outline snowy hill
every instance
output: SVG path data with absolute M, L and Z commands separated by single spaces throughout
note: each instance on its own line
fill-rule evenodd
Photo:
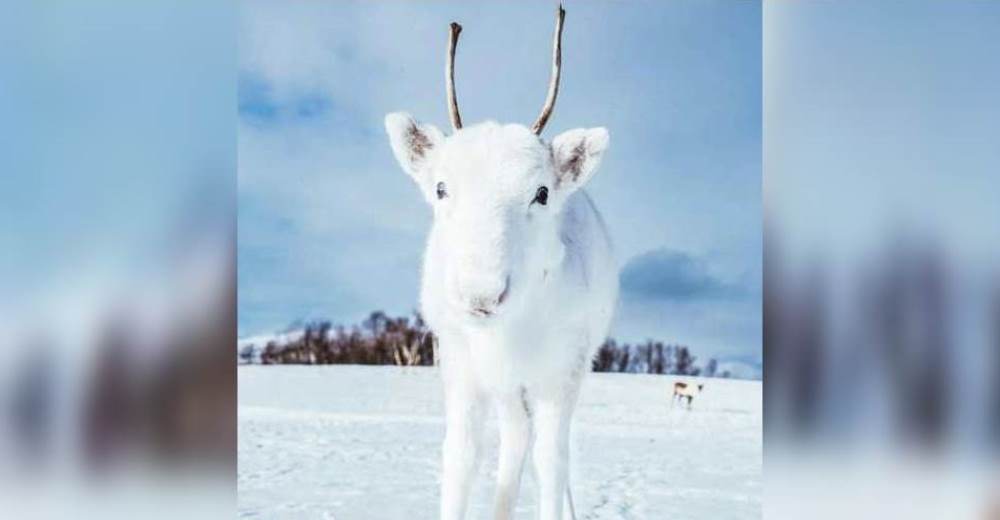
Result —
M 440 447 L 444 429 L 441 385 L 437 369 L 382 366 L 243 366 L 239 368 L 238 483 L 240 515 L 267 518 L 436 518 Z M 590 520 L 632 518 L 740 519 L 761 517 L 762 459 L 761 382 L 705 379 L 705 391 L 695 399 L 691 410 L 670 404 L 670 388 L 675 377 L 631 374 L 590 374 L 584 385 L 573 429 L 572 482 L 578 518 Z M 470 518 L 490 517 L 497 439 L 495 420 L 488 421 L 484 458 L 470 508 Z M 516 518 L 532 518 L 536 496 L 530 470 L 524 479 Z

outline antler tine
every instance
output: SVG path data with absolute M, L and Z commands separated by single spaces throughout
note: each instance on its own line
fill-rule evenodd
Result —
M 457 131 L 462 128 L 462 123 L 455 91 L 454 74 L 454 62 L 458 38 L 463 27 L 457 23 L 453 22 L 450 25 L 446 64 L 446 91 L 449 115 L 453 129 Z
M 549 87 L 545 103 L 540 114 L 535 122 L 532 126 L 532 131 L 536 134 L 540 134 L 544 128 L 553 111 L 559 87 L 561 68 L 561 41 L 565 11 L 560 3 L 558 10 L 553 45 L 553 54 L 552 69 Z

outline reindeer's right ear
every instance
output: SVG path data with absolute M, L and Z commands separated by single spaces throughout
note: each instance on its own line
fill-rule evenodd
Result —
M 443 133 L 431 124 L 418 124 L 409 113 L 402 112 L 389 113 L 385 118 L 385 125 L 393 152 L 401 167 L 421 185 L 425 182 L 423 175 L 424 168 L 435 149 L 440 146 L 444 139 Z

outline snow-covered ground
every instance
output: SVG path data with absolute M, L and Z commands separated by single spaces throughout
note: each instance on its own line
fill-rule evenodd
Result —
M 239 375 L 238 491 L 240 516 L 261 518 L 410 519 L 429 519 L 437 516 L 438 469 L 443 428 L 442 392 L 437 369 L 346 366 L 240 366 Z M 740 519 L 761 517 L 762 474 L 761 382 L 705 379 L 705 390 L 691 410 L 670 404 L 671 376 L 592 374 L 585 382 L 573 429 L 572 484 L 578 519 Z M 486 447 L 469 517 L 490 518 L 497 443 L 495 421 L 488 423 Z M 534 482 L 529 470 L 523 482 L 517 518 L 533 518 L 535 499 Z

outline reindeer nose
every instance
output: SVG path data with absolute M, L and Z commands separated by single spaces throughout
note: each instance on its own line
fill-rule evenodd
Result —
M 471 314 L 481 317 L 487 317 L 492 315 L 496 312 L 497 308 L 505 302 L 509 294 L 509 276 L 505 276 L 498 282 L 486 284 L 478 284 L 475 290 L 470 290 L 467 300 Z

